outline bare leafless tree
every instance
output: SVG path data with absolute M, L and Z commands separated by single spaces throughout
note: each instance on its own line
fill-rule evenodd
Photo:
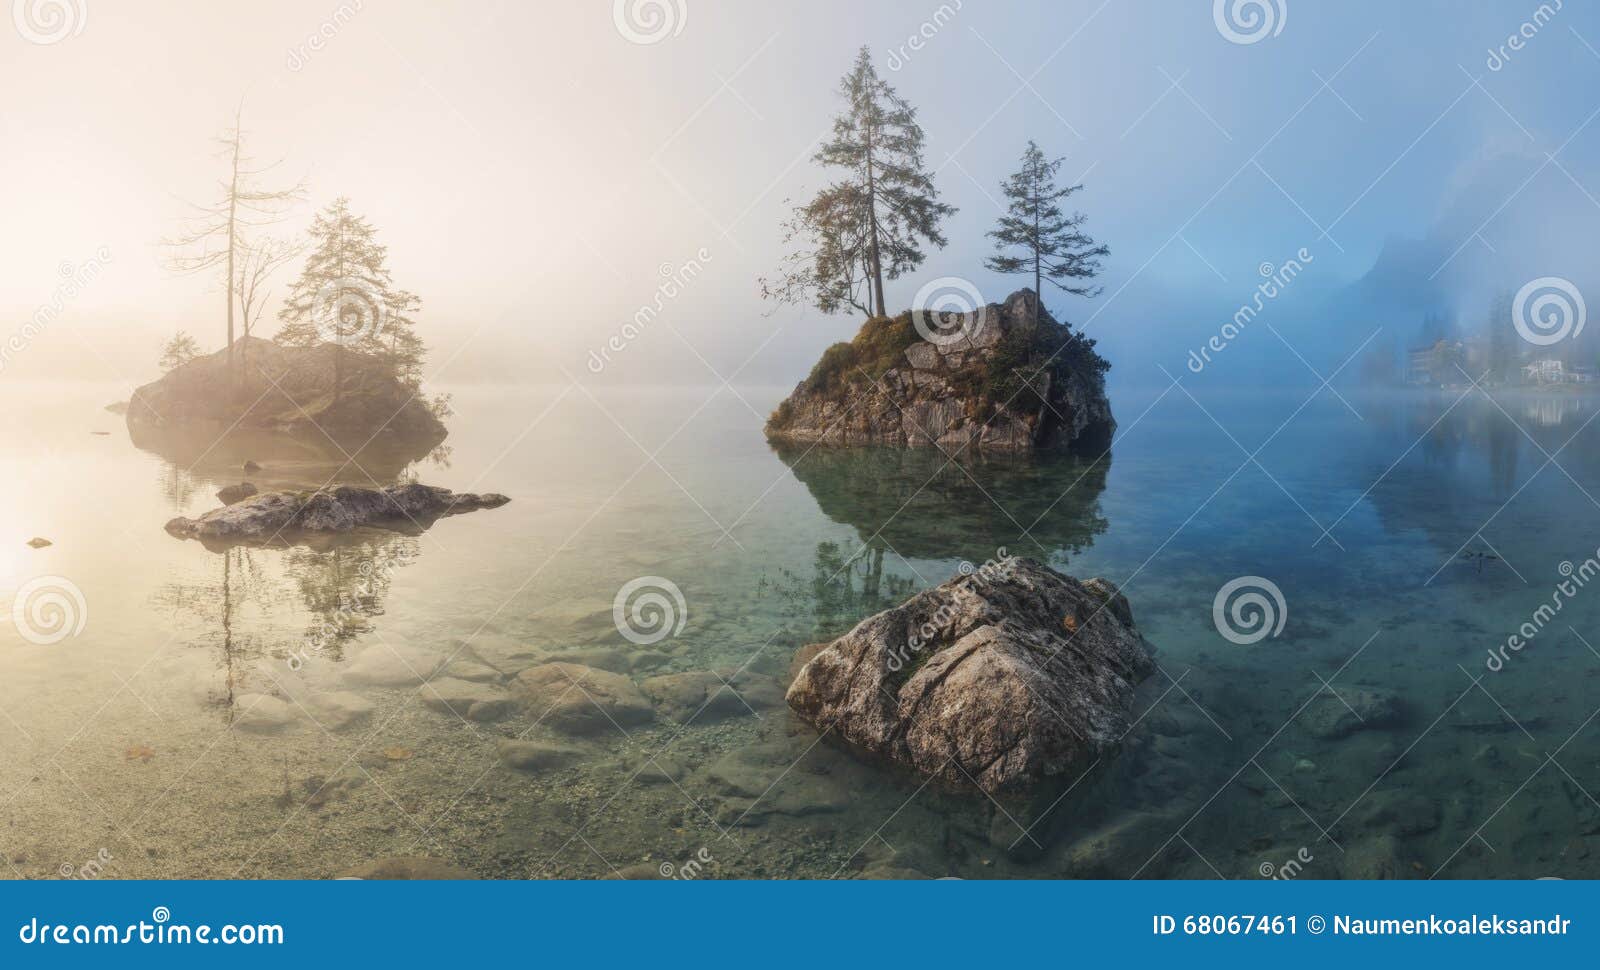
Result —
M 254 239 L 243 239 L 238 242 L 239 256 L 235 282 L 235 287 L 238 297 L 244 342 L 241 346 L 240 369 L 247 372 L 249 339 L 271 296 L 268 284 L 278 269 L 304 252 L 304 245 L 269 236 L 262 236 Z
M 260 165 L 246 153 L 241 104 L 234 115 L 233 124 L 218 137 L 218 157 L 229 161 L 228 177 L 218 183 L 218 200 L 208 204 L 191 204 L 195 210 L 181 234 L 166 241 L 169 269 L 188 274 L 223 268 L 226 294 L 228 367 L 231 379 L 237 379 L 234 368 L 235 310 L 241 245 L 245 231 L 279 222 L 291 206 L 305 198 L 305 186 L 303 180 L 286 189 L 268 189 L 260 186 L 259 179 L 277 167 L 278 162 Z

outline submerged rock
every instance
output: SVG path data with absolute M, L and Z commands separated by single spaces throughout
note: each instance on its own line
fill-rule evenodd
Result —
M 233 725 L 237 729 L 255 733 L 276 733 L 293 725 L 297 719 L 296 709 L 289 703 L 272 695 L 258 694 L 242 694 L 235 697 L 236 715 Z
M 479 877 L 470 871 L 444 861 L 422 857 L 394 857 L 375 861 L 346 873 L 343 878 L 367 880 L 475 880 Z
M 420 692 L 421 703 L 429 709 L 448 714 L 452 713 L 466 720 L 484 722 L 503 719 L 513 713 L 514 703 L 507 693 L 498 687 L 451 677 L 440 677 L 427 683 Z
M 1327 740 L 1334 740 L 1346 737 L 1360 730 L 1389 728 L 1399 725 L 1404 719 L 1404 707 L 1397 696 L 1387 691 L 1374 688 L 1347 688 L 1339 687 L 1336 694 L 1322 693 L 1308 704 L 1300 719 L 1302 726 L 1314 736 Z
M 359 653 L 346 666 L 342 675 L 346 682 L 358 685 L 388 687 L 410 687 L 420 685 L 432 677 L 446 658 L 438 652 L 406 643 L 379 642 Z
M 656 704 L 661 714 L 676 723 L 685 724 L 691 721 L 703 724 L 729 717 L 753 713 L 737 692 L 720 677 L 710 671 L 695 671 L 654 676 L 641 682 L 640 687 Z
M 523 670 L 511 683 L 511 691 L 524 702 L 530 715 L 553 728 L 575 734 L 591 734 L 611 731 L 652 720 L 654 712 L 649 700 L 629 678 L 623 675 L 577 664 L 554 662 Z
M 375 708 L 374 703 L 357 694 L 347 691 L 333 691 L 313 695 L 304 702 L 320 725 L 331 731 L 338 731 L 356 724 L 368 717 Z
M 1019 451 L 1078 443 L 1108 443 L 1116 425 L 1104 390 L 1103 363 L 1089 341 L 1053 319 L 1040 305 L 1032 289 L 1022 289 L 1000 304 L 991 304 L 967 314 L 912 311 L 893 318 L 869 319 L 853 341 L 831 346 L 805 381 L 776 409 L 765 427 L 773 441 L 853 445 L 936 446 L 953 452 L 970 446 L 986 450 Z
M 305 492 L 269 492 L 208 512 L 196 519 L 177 517 L 166 523 L 166 530 L 173 536 L 234 542 L 270 542 L 288 533 L 345 533 L 359 526 L 425 526 L 441 517 L 504 505 L 510 500 L 499 494 L 456 493 L 444 488 L 411 483 L 377 488 L 341 485 Z
M 1136 685 L 1154 672 L 1154 663 L 1124 597 L 1104 579 L 1079 582 L 1030 559 L 1010 557 L 976 574 L 964 575 L 865 620 L 806 662 L 786 695 L 791 709 L 819 729 L 831 731 L 864 753 L 898 763 L 957 788 L 978 787 L 991 794 L 1026 791 L 1047 780 L 1071 780 L 1116 749 L 1130 727 L 1129 710 Z
M 543 741 L 509 739 L 498 742 L 497 753 L 501 762 L 510 768 L 531 772 L 565 767 L 583 758 L 586 752 L 580 747 Z
M 216 494 L 217 499 L 227 505 L 232 505 L 258 494 L 259 490 L 252 482 L 242 482 L 221 488 Z

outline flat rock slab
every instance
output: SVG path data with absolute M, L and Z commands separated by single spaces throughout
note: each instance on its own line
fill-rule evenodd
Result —
M 570 733 L 584 735 L 609 732 L 650 721 L 655 715 L 649 700 L 633 681 L 624 675 L 579 664 L 557 662 L 544 664 L 523 671 L 511 682 L 511 691 L 523 702 L 530 716 L 550 727 Z
M 236 543 L 286 542 L 295 535 L 306 533 L 344 533 L 361 526 L 429 525 L 440 517 L 505 505 L 509 500 L 505 495 L 457 493 L 445 488 L 409 483 L 378 488 L 338 485 L 306 492 L 269 492 L 247 497 L 193 519 L 178 517 L 166 523 L 166 531 L 177 537 Z
M 1116 751 L 1132 725 L 1129 714 L 1136 685 L 1156 669 L 1147 645 L 1133 624 L 1131 608 L 1113 584 L 1095 578 L 1081 583 L 1030 559 L 1009 556 L 915 596 L 902 605 L 868 618 L 806 661 L 787 693 L 789 706 L 818 730 L 830 730 L 863 753 L 900 764 L 956 788 L 978 787 L 988 793 L 1029 792 L 1045 781 L 1068 782 Z

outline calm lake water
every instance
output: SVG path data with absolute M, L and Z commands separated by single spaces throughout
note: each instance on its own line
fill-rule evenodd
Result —
M 954 465 L 935 452 L 773 450 L 758 430 L 780 388 L 633 390 L 458 388 L 447 453 L 418 461 L 363 453 L 359 468 L 330 446 L 192 437 L 133 442 L 121 418 L 102 410 L 119 388 L 1 382 L 0 607 L 23 591 L 66 607 L 0 623 L 0 876 L 329 878 L 390 856 L 430 856 L 486 877 L 844 877 L 909 874 L 970 877 L 1594 877 L 1600 874 L 1600 583 L 1536 613 L 1600 544 L 1597 398 L 1507 390 L 1379 395 L 1233 394 L 1180 387 L 1114 395 L 1121 428 L 1108 460 L 1063 456 Z M 1028 852 L 1010 849 L 1035 819 L 1000 820 L 986 798 L 950 795 L 858 763 L 791 719 L 780 703 L 794 649 L 1004 550 L 1121 584 L 1161 664 L 1138 698 L 1139 723 L 1120 759 L 1060 805 L 1059 836 Z M 740 690 L 683 727 L 667 719 L 570 738 L 521 709 L 501 721 L 472 721 L 425 703 L 416 687 L 357 684 L 346 673 L 367 651 L 455 653 L 510 673 L 554 656 L 575 656 L 643 678 L 677 671 L 716 671 Z M 509 506 L 442 520 L 418 535 L 371 531 L 331 546 L 213 550 L 165 534 L 165 520 L 208 510 L 248 457 L 264 467 L 248 477 L 265 488 L 396 478 L 511 495 Z M 1283 595 L 1283 628 L 1250 644 L 1223 637 L 1212 615 L 1218 589 L 1240 576 L 1270 581 Z M 612 614 L 619 589 L 645 577 L 671 615 L 653 644 L 625 640 Z M 561 759 L 535 770 L 508 768 L 496 753 L 510 737 L 568 745 Z M 373 706 L 346 724 L 318 700 L 333 692 Z M 1536 631 L 1523 648 L 1488 658 L 1526 623 Z M 267 724 L 249 706 L 265 694 L 282 719 Z

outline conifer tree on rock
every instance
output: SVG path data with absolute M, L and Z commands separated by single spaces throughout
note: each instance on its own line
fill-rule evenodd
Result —
M 841 81 L 839 91 L 848 108 L 834 120 L 832 137 L 813 157 L 814 161 L 844 174 L 795 211 L 785 226 L 785 242 L 800 246 L 786 257 L 778 278 L 761 280 L 763 295 L 782 303 L 810 303 L 829 314 L 850 307 L 870 315 L 887 316 L 883 281 L 896 279 L 924 262 L 923 244 L 946 245 L 939 223 L 957 210 L 942 202 L 923 161 L 924 135 L 912 106 L 877 75 L 866 47 L 862 47 L 850 72 Z

